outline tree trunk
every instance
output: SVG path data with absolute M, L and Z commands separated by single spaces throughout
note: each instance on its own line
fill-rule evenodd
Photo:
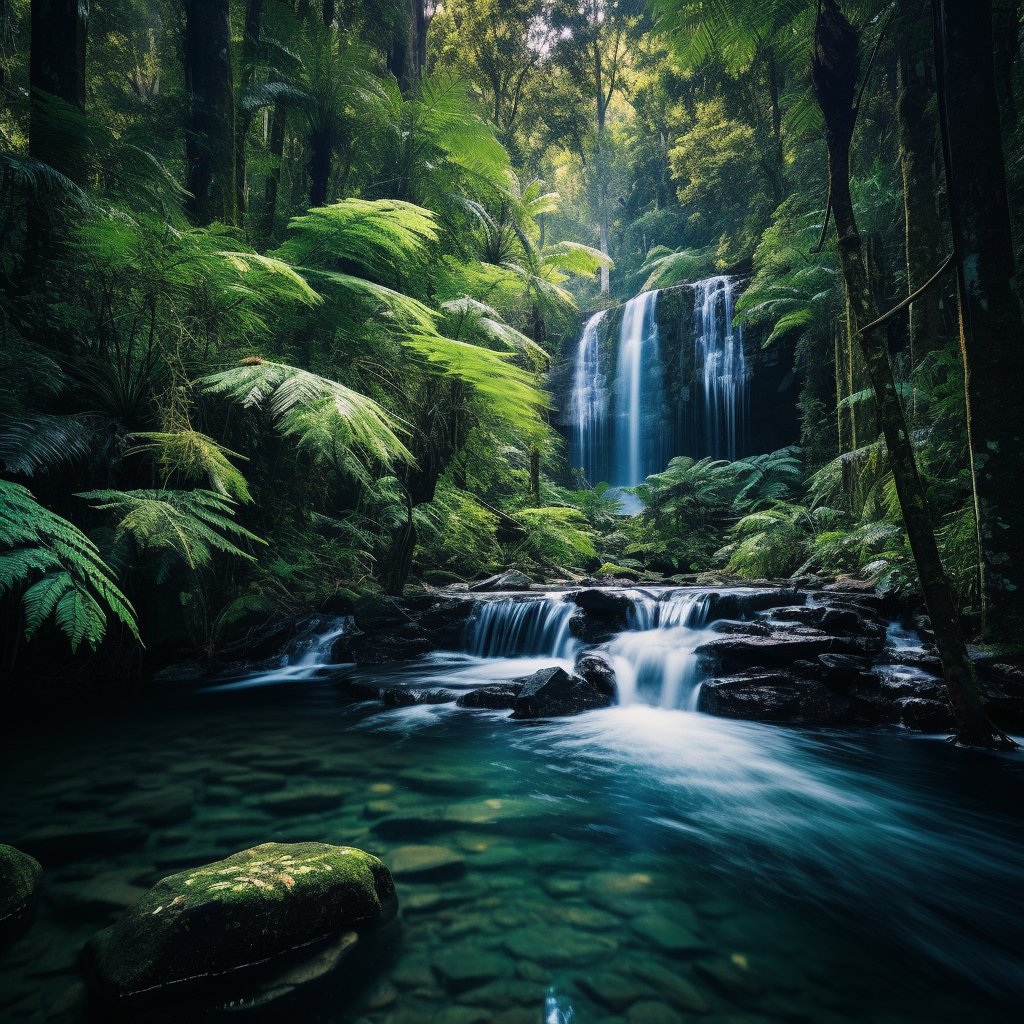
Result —
M 282 169 L 285 135 L 285 108 L 279 103 L 274 106 L 271 115 L 268 146 L 273 165 L 265 180 L 264 191 L 264 202 L 259 231 L 261 241 L 268 242 L 273 238 L 275 229 L 277 198 Z
M 231 55 L 230 5 L 228 0 L 185 0 L 186 15 L 184 55 L 185 84 L 189 102 L 185 128 L 188 198 L 185 209 L 196 224 L 205 225 L 217 220 L 230 224 L 235 223 L 235 216 L 234 94 Z
M 251 85 L 259 46 L 263 0 L 247 0 L 243 33 L 239 96 L 240 100 Z M 253 119 L 251 111 L 243 109 L 240 103 L 237 107 L 237 117 L 234 142 L 235 146 L 235 174 L 236 196 L 235 203 L 239 222 L 244 224 L 244 215 L 247 208 L 246 165 L 245 141 Z
M 310 207 L 324 207 L 327 203 L 332 161 L 330 147 L 315 139 L 311 143 L 312 151 L 308 165 L 308 169 L 310 177 Z
M 29 134 L 29 155 L 75 177 L 81 168 L 75 166 L 75 147 L 68 144 L 74 140 L 56 129 L 52 114 L 44 108 L 48 97 L 55 98 L 84 112 L 86 99 L 85 79 L 87 30 L 89 11 L 89 0 L 31 0 L 30 84 L 31 114 Z
M 1006 131 L 1011 132 L 1017 128 L 1019 117 L 1013 86 L 1014 69 L 1019 57 L 1020 12 L 1018 0 L 1005 0 L 994 10 L 994 56 L 997 94 Z
M 410 573 L 417 539 L 417 535 L 413 518 L 413 508 L 410 502 L 407 521 L 398 529 L 391 531 L 392 541 L 387 556 L 387 564 L 382 575 L 382 583 L 385 593 L 391 596 L 401 596 Z
M 1024 625 L 1024 463 L 1024 406 L 1015 383 L 1024 364 L 1024 327 L 1019 300 L 992 53 L 991 8 L 990 0 L 976 0 L 971 5 L 934 0 L 940 110 L 944 116 L 943 136 L 951 221 L 957 265 L 960 334 L 965 366 L 969 440 L 973 461 L 984 572 L 985 631 L 991 639 L 1018 642 Z
M 904 25 L 899 57 L 899 90 L 896 103 L 900 159 L 904 190 L 904 201 L 907 278 L 907 293 L 912 294 L 930 278 L 943 260 L 942 229 L 935 200 L 936 120 L 928 108 L 933 93 L 928 64 L 919 41 L 916 22 L 908 20 Z M 909 313 L 909 335 L 911 366 L 916 366 L 924 355 L 939 347 L 942 334 L 941 290 L 933 287 L 911 305 Z
M 322 18 L 324 26 L 329 27 L 333 24 L 336 14 L 336 7 L 335 0 L 323 0 L 322 7 Z
M 530 481 L 529 492 L 534 498 L 534 503 L 538 508 L 541 504 L 540 481 L 540 451 L 538 447 L 534 445 L 530 447 Z
M 812 75 L 815 97 L 823 113 L 828 154 L 830 195 L 838 239 L 838 249 L 853 327 L 857 330 L 876 400 L 876 405 L 909 541 L 937 643 L 948 693 L 958 722 L 957 741 L 965 745 L 1007 749 L 1015 745 L 989 722 L 972 664 L 968 656 L 953 592 L 943 567 L 928 511 L 924 489 L 916 464 L 908 427 L 893 379 L 884 329 L 862 329 L 878 318 L 858 231 L 850 188 L 850 150 L 855 120 L 854 99 L 859 69 L 859 34 L 847 21 L 834 0 L 823 0 L 816 25 Z

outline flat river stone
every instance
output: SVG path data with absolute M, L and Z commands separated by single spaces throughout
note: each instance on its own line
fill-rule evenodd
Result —
M 690 982 L 668 969 L 653 963 L 636 963 L 632 965 L 633 974 L 654 988 L 675 1007 L 693 1013 L 707 1013 L 711 1011 L 711 1007 L 697 989 Z
M 187 820 L 193 814 L 193 794 L 191 789 L 185 786 L 174 786 L 163 789 L 134 794 L 116 803 L 111 809 L 111 814 L 116 818 L 127 818 L 137 820 L 152 825 L 172 824 Z
M 425 845 L 410 845 L 397 848 L 388 857 L 389 866 L 394 878 L 409 881 L 432 881 L 456 878 L 465 872 L 465 857 L 446 847 Z
M 460 992 L 487 984 L 502 976 L 510 970 L 511 965 L 504 957 L 481 950 L 474 946 L 450 946 L 436 954 L 431 962 L 431 966 L 438 979 L 451 992 Z
M 345 791 L 337 787 L 325 786 L 313 786 L 299 789 L 287 790 L 269 794 L 262 799 L 261 806 L 272 814 L 284 816 L 308 814 L 337 808 L 344 799 Z
M 618 945 L 615 940 L 602 936 L 581 932 L 569 927 L 553 927 L 531 926 L 508 933 L 504 941 L 505 948 L 517 958 L 529 959 L 546 966 L 557 966 L 569 964 L 586 964 L 601 960 L 614 953 Z
M 686 927 L 660 914 L 646 914 L 632 920 L 629 925 L 637 935 L 647 940 L 664 952 L 672 954 L 700 954 L 708 952 L 711 947 Z
M 397 900 L 390 872 L 378 858 L 359 850 L 316 843 L 281 844 L 269 843 L 232 855 L 226 859 L 164 878 L 127 911 L 114 926 L 98 933 L 87 946 L 100 987 L 112 996 L 124 997 L 192 979 L 217 975 L 261 961 L 334 932 L 387 921 L 397 912 Z
M 649 990 L 635 981 L 612 972 L 597 972 L 593 974 L 578 976 L 575 981 L 583 991 L 597 1002 L 617 1013 L 621 1012 L 637 1001 L 651 994 Z

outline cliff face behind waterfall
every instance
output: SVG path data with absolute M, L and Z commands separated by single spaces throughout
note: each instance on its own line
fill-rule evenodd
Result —
M 743 346 L 747 371 L 747 409 L 744 439 L 738 456 L 774 451 L 799 442 L 800 432 L 794 364 L 794 344 L 783 338 L 764 349 L 765 331 L 748 327 L 743 329 Z M 655 315 L 658 327 L 657 341 L 663 378 L 664 428 L 670 435 L 669 448 L 672 455 L 703 456 L 690 428 L 702 386 L 701 368 L 695 365 L 695 288 L 688 285 L 659 291 Z M 552 369 L 549 380 L 555 408 L 551 422 L 570 442 L 573 424 L 571 400 L 575 362 L 585 317 L 578 332 L 564 341 L 560 359 Z M 610 308 L 597 329 L 600 370 L 610 387 L 616 373 L 625 304 Z M 737 298 L 742 292 L 741 282 L 736 289 Z

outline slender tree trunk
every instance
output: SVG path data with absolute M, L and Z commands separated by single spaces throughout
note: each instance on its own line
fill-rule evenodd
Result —
M 239 95 L 241 101 L 252 82 L 260 37 L 263 0 L 247 0 L 243 33 Z M 239 222 L 244 224 L 244 217 L 247 207 L 246 152 L 245 148 L 246 140 L 252 121 L 252 112 L 243 108 L 240 101 L 236 106 L 237 114 L 234 142 L 235 146 L 235 162 L 236 208 Z
M 333 24 L 336 14 L 336 7 L 335 0 L 323 0 L 322 7 L 322 19 L 325 27 L 329 27 Z
M 815 96 L 824 116 L 829 165 L 829 181 L 840 259 L 851 317 L 859 337 L 872 386 L 907 533 L 936 640 L 949 696 L 958 721 L 957 742 L 972 746 L 1009 748 L 1015 745 L 989 722 L 960 624 L 958 607 L 941 561 L 905 417 L 893 380 L 884 329 L 863 329 L 878 317 L 865 262 L 862 243 L 857 227 L 850 187 L 850 150 L 855 120 L 854 99 L 859 69 L 859 34 L 847 21 L 834 0 L 823 0 L 816 26 L 812 74 Z
M 260 239 L 266 242 L 273 238 L 275 229 L 277 201 L 284 154 L 285 130 L 285 108 L 279 103 L 274 106 L 271 114 L 268 145 L 269 152 L 273 162 L 264 184 L 264 202 L 259 231 Z
M 413 505 L 408 506 L 408 517 L 406 522 L 396 530 L 391 531 L 392 541 L 388 553 L 386 566 L 381 582 L 386 594 L 393 596 L 401 596 L 410 573 L 417 540 L 417 534 L 413 517 Z
M 602 59 L 599 40 L 594 41 L 594 64 L 597 107 L 596 112 L 596 137 L 597 141 L 595 167 L 597 175 L 599 230 L 599 248 L 603 255 L 609 256 L 609 227 L 607 178 L 608 170 L 606 164 L 605 141 L 606 106 L 604 90 Z M 603 264 L 600 269 L 600 289 L 602 296 L 610 293 L 610 274 L 608 264 Z
M 236 196 L 234 138 L 235 112 L 231 46 L 230 7 L 228 0 L 185 0 L 186 16 L 184 55 L 185 81 L 189 104 L 185 128 L 188 200 L 185 208 L 195 223 L 205 225 L 217 220 L 231 224 L 236 221 L 235 202 Z
M 84 112 L 86 100 L 85 78 L 87 31 L 89 8 L 88 0 L 31 0 L 30 80 L 31 115 L 29 133 L 29 151 L 31 156 L 76 177 L 75 153 L 69 139 L 56 129 L 45 108 L 46 99 L 53 97 Z
M 1005 128 L 1009 133 L 1018 126 L 1019 116 L 1013 87 L 1014 69 L 1020 57 L 1020 4 L 1015 0 L 1005 0 L 993 11 L 994 23 L 994 56 L 997 93 Z
M 899 57 L 899 90 L 896 103 L 900 159 L 904 190 L 907 290 L 910 295 L 928 281 L 943 259 L 942 230 L 935 199 L 936 187 L 934 176 L 936 152 L 937 123 L 929 105 L 934 92 L 929 77 L 929 65 L 918 39 L 917 25 L 909 20 L 901 26 L 904 30 Z M 909 313 L 909 339 L 912 366 L 916 366 L 924 355 L 939 346 L 942 334 L 941 290 L 933 287 L 911 305 Z
M 952 228 L 957 261 L 960 334 L 965 366 L 969 440 L 973 460 L 984 571 L 985 629 L 991 639 L 1018 642 L 1024 627 L 1024 464 L 1024 406 L 1017 385 L 1024 360 L 1024 320 L 1021 315 L 994 74 L 990 0 L 975 0 L 969 5 L 941 0 L 933 0 L 939 68 L 939 103 L 945 122 L 943 135 Z
M 327 205 L 330 176 L 332 167 L 331 152 L 330 147 L 316 140 L 312 140 L 312 151 L 308 166 L 310 181 L 310 207 L 320 207 Z

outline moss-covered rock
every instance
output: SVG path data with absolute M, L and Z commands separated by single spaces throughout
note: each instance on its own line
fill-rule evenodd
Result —
M 0 844 L 0 943 L 6 943 L 21 934 L 30 922 L 35 908 L 42 871 L 40 864 L 30 856 L 10 846 Z
M 181 981 L 208 978 L 262 961 L 333 932 L 383 923 L 396 915 L 397 899 L 391 874 L 379 859 L 360 850 L 317 843 L 283 844 L 268 843 L 163 879 L 127 911 L 115 925 L 97 934 L 88 944 L 96 979 L 108 994 L 125 997 Z

